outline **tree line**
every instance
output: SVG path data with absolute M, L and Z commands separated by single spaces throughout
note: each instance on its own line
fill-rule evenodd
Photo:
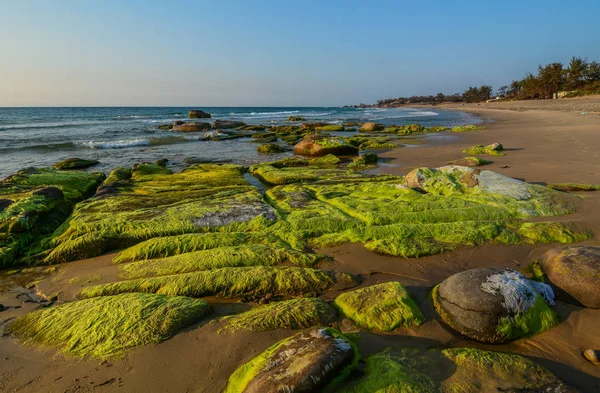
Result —
M 462 93 L 447 95 L 440 93 L 436 95 L 390 98 L 377 101 L 376 107 L 391 107 L 414 103 L 429 103 L 434 104 L 446 102 L 482 102 L 497 97 L 503 99 L 551 99 L 555 93 L 562 91 L 568 91 L 567 97 L 591 94 L 600 94 L 600 63 L 579 57 L 573 57 L 566 67 L 561 63 L 555 62 L 544 66 L 540 65 L 536 74 L 528 73 L 522 80 L 514 80 L 508 85 L 501 86 L 495 93 L 492 86 L 486 85 L 478 87 L 471 87 Z

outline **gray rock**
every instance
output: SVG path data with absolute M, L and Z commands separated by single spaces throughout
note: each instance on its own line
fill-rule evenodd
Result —
M 593 308 L 600 308 L 600 247 L 582 246 L 559 248 L 548 251 L 543 257 L 541 261 L 541 267 L 551 283 L 575 300 L 586 307 Z
M 299 393 L 318 392 L 337 376 L 341 370 L 352 362 L 354 355 L 352 348 L 349 342 L 342 338 L 335 338 L 324 329 L 314 329 L 295 335 L 284 343 L 271 354 L 264 365 L 245 387 L 243 393 L 273 393 L 290 392 Z
M 190 123 L 185 123 L 177 125 L 174 125 L 172 129 L 173 131 L 186 132 L 193 132 L 208 131 L 211 129 L 211 125 L 209 123 L 203 122 L 188 122 Z
M 540 294 L 530 282 L 518 272 L 510 269 L 472 269 L 453 275 L 440 284 L 434 299 L 436 309 L 444 321 L 455 330 L 464 335 L 479 341 L 491 343 L 501 343 L 517 337 L 508 337 L 497 329 L 501 321 L 511 322 L 515 316 L 528 312 L 535 302 Z M 551 289 L 545 286 L 544 291 L 548 290 L 551 294 Z

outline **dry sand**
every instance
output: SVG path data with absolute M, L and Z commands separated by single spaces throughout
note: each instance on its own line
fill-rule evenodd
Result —
M 358 347 L 365 356 L 389 346 L 410 346 L 424 348 L 437 348 L 467 346 L 519 353 L 535 359 L 569 384 L 584 392 L 600 392 L 600 368 L 586 361 L 580 354 L 586 348 L 600 349 L 600 311 L 570 305 L 558 299 L 556 308 L 563 321 L 560 325 L 535 337 L 504 345 L 483 345 L 461 336 L 439 322 L 428 297 L 431 287 L 456 272 L 475 267 L 509 267 L 522 269 L 554 245 L 485 246 L 463 249 L 435 256 L 408 260 L 377 255 L 358 245 L 351 244 L 320 251 L 335 258 L 321 266 L 360 274 L 366 279 L 364 285 L 393 280 L 401 281 L 414 294 L 428 321 L 418 328 L 397 330 L 393 334 L 381 335 L 363 333 Z M 161 344 L 137 349 L 118 359 L 105 361 L 67 359 L 51 351 L 40 351 L 19 345 L 13 338 L 0 339 L 0 391 L 5 392 L 199 392 L 221 392 L 231 372 L 276 341 L 290 335 L 289 331 L 254 333 L 216 334 L 220 323 L 203 323 L 192 327 Z M 426 138 L 428 144 L 397 149 L 383 154 L 386 163 L 377 171 L 403 175 L 416 166 L 437 167 L 462 157 L 461 150 L 472 145 L 501 142 L 507 150 L 507 156 L 490 158 L 496 162 L 485 168 L 531 182 L 546 183 L 571 182 L 600 183 L 600 114 L 600 100 L 509 103 L 447 107 L 472 112 L 488 122 L 486 130 L 457 134 L 446 133 Z M 76 277 L 86 277 L 95 283 L 109 281 L 116 271 L 109 255 L 61 266 L 58 272 L 42 281 L 39 286 L 47 293 L 60 292 L 61 299 L 72 299 L 74 286 L 64 292 L 64 285 Z M 578 213 L 561 219 L 578 222 L 594 233 L 594 238 L 583 244 L 597 244 L 600 233 L 600 192 L 583 194 Z M 0 322 L 33 309 L 35 305 L 15 298 L 15 292 L 6 292 L 6 283 L 0 279 L 0 303 L 25 307 L 2 312 Z M 225 303 L 216 305 L 217 314 L 224 315 L 245 306 Z M 331 300 L 337 293 L 326 293 L 324 297 Z M 584 106 L 588 114 L 580 114 Z M 88 285 L 84 279 L 79 285 Z

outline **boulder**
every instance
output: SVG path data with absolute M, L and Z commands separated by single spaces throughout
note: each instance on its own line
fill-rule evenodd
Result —
M 229 380 L 225 393 L 276 393 L 285 392 L 304 393 L 321 391 L 325 387 L 347 367 L 353 363 L 355 356 L 352 344 L 342 335 L 336 331 L 325 329 L 312 329 L 283 340 L 274 345 L 248 363 L 236 370 Z
M 172 129 L 173 131 L 186 132 L 195 132 L 208 131 L 211 129 L 211 125 L 209 123 L 203 122 L 191 122 L 189 123 L 185 123 L 177 125 L 174 125 Z
M 96 160 L 89 160 L 77 158 L 69 158 L 54 164 L 53 169 L 63 170 L 84 169 L 98 164 L 100 162 Z
M 259 146 L 258 145 L 257 151 L 260 153 L 264 154 L 268 154 L 281 153 L 285 151 L 285 150 L 286 149 L 279 145 L 272 143 L 266 143 L 268 144 L 263 144 Z
M 366 132 L 380 131 L 386 129 L 383 125 L 372 122 L 366 122 L 360 127 L 359 131 Z
M 188 118 L 211 118 L 211 114 L 205 112 L 201 110 L 192 110 L 188 112 Z
M 323 156 L 329 154 L 339 156 L 358 155 L 358 148 L 344 141 L 342 138 L 315 134 L 312 134 L 303 139 L 303 140 L 294 146 L 294 152 L 299 155 L 306 156 Z
M 321 122 L 312 122 L 310 123 L 303 123 L 301 126 L 302 129 L 313 129 L 316 127 L 326 126 L 329 123 Z
M 305 118 L 300 116 L 290 116 L 289 118 L 288 116 L 288 121 L 294 121 L 296 122 L 301 121 L 305 121 Z
M 584 246 L 576 246 L 572 247 L 551 249 L 545 254 L 541 260 L 541 267 L 551 284 L 558 288 L 577 302 L 589 308 L 600 308 L 600 247 Z
M 246 125 L 244 122 L 231 120 L 215 120 L 213 123 L 214 128 L 217 129 L 228 129 L 241 127 L 245 127 Z
M 508 269 L 472 269 L 451 276 L 434 289 L 433 299 L 436 310 L 444 322 L 460 333 L 475 340 L 488 343 L 501 343 L 532 335 L 551 328 L 558 323 L 558 317 L 548 304 L 553 304 L 554 295 L 551 288 L 545 284 L 529 280 L 516 271 Z

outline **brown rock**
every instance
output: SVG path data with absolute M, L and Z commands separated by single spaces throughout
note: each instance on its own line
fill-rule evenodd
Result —
M 178 125 L 173 126 L 173 131 L 186 132 L 193 132 L 208 131 L 211 129 L 211 125 L 209 123 L 203 122 L 188 122 L 190 123 L 185 123 Z
M 367 132 L 380 131 L 386 129 L 383 125 L 372 122 L 366 122 L 360 127 L 359 131 Z
M 190 110 L 188 114 L 188 118 L 211 118 L 211 115 L 201 110 Z
M 338 137 L 320 135 L 318 134 L 311 134 L 294 146 L 294 152 L 299 155 L 311 157 L 324 156 L 328 154 L 332 154 L 338 156 L 358 155 L 358 148 L 346 142 L 342 139 Z
M 243 122 L 239 121 L 227 120 L 215 120 L 213 123 L 214 128 L 217 129 L 228 129 L 242 127 L 246 126 L 247 125 Z

